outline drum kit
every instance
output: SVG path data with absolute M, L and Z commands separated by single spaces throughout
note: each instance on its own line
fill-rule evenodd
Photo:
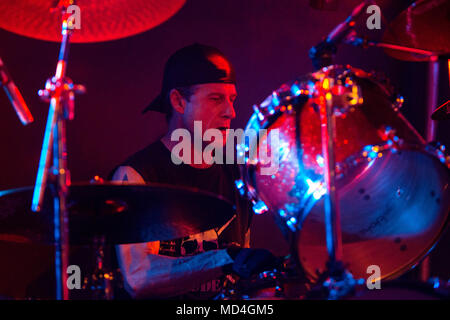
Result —
M 435 128 L 431 119 L 449 120 L 448 103 L 435 110 L 437 79 L 435 67 L 440 57 L 448 57 L 450 50 L 449 2 L 418 0 L 393 20 L 381 43 L 358 38 L 353 28 L 355 20 L 369 1 L 363 1 L 346 21 L 333 30 L 327 38 L 309 52 L 318 70 L 281 86 L 255 108 L 245 130 L 266 130 L 270 133 L 264 141 L 245 141 L 237 146 L 238 152 L 247 152 L 264 144 L 279 154 L 279 170 L 273 175 L 260 174 L 261 161 L 247 157 L 241 168 L 241 180 L 235 186 L 252 201 L 256 213 L 269 212 L 290 245 L 291 253 L 280 268 L 261 273 L 253 279 L 226 284 L 218 299 L 290 299 L 311 298 L 330 299 L 387 298 L 385 292 L 396 298 L 441 298 L 436 287 L 449 285 L 436 279 L 431 283 L 412 287 L 393 281 L 423 260 L 447 228 L 450 203 L 450 160 L 443 145 L 432 143 Z M 84 86 L 74 84 L 65 74 L 68 62 L 68 49 L 71 42 L 97 42 L 123 38 L 149 29 L 168 19 L 183 6 L 185 0 L 157 1 L 109 1 L 108 6 L 88 1 L 76 1 L 83 13 L 83 27 L 79 30 L 73 28 L 74 20 L 68 9 L 74 1 L 60 1 L 56 4 L 43 0 L 35 2 L 19 1 L 0 4 L 0 27 L 19 34 L 43 40 L 62 41 L 56 73 L 38 93 L 50 106 L 35 186 L 0 192 L 0 241 L 55 245 L 56 299 L 70 299 L 66 284 L 69 246 L 79 244 L 94 245 L 97 268 L 92 277 L 99 298 L 114 299 L 111 282 L 119 278 L 104 263 L 104 249 L 106 245 L 175 239 L 221 226 L 233 216 L 233 205 L 218 196 L 192 189 L 155 184 L 129 185 L 106 183 L 97 178 L 88 183 L 71 184 L 67 161 L 65 122 L 73 118 L 75 94 L 84 92 Z M 334 65 L 331 57 L 342 42 L 363 47 L 382 47 L 395 58 L 410 61 L 430 61 L 430 67 L 427 138 L 423 138 L 399 111 L 404 100 L 387 81 L 374 74 L 349 66 Z M 387 290 L 364 291 L 360 278 L 366 278 L 368 266 L 378 266 L 380 273 L 375 280 L 385 283 Z M 24 124 L 33 120 L 29 111 L 15 104 Z M 272 146 L 268 138 L 273 129 L 278 129 L 280 142 Z

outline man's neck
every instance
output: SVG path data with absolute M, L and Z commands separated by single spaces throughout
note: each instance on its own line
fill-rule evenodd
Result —
M 189 165 L 195 168 L 201 169 L 205 169 L 210 167 L 213 165 L 205 163 L 203 157 L 203 150 L 196 149 L 193 143 L 190 143 L 191 147 L 191 160 L 189 164 L 188 162 Z M 180 142 L 177 141 L 172 141 L 171 138 L 172 132 L 176 129 L 169 129 L 169 130 L 160 140 L 169 151 L 172 152 L 173 148 Z M 201 163 L 199 164 L 194 163 L 194 159 L 195 159 L 197 158 L 201 159 Z

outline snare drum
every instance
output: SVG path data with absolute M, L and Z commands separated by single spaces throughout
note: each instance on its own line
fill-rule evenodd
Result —
M 238 154 L 245 154 L 245 163 L 241 165 L 242 181 L 254 205 L 254 212 L 259 213 L 269 210 L 286 237 L 292 239 L 298 260 L 309 277 L 317 280 L 317 273 L 324 271 L 328 257 L 326 249 L 323 200 L 326 189 L 323 180 L 324 161 L 322 155 L 320 120 L 315 96 L 317 84 L 326 77 L 351 93 L 343 99 L 357 99 L 348 109 L 335 105 L 336 133 L 335 153 L 338 195 L 341 217 L 343 259 L 349 271 L 357 278 L 367 278 L 368 267 L 372 265 L 380 266 L 381 279 L 396 278 L 420 261 L 436 243 L 446 224 L 448 218 L 450 199 L 449 183 L 450 179 L 449 158 L 445 156 L 443 147 L 430 147 L 398 110 L 403 99 L 395 94 L 392 89 L 371 74 L 352 67 L 331 66 L 283 85 L 259 105 L 253 107 L 255 111 L 248 123 L 245 132 L 267 130 L 268 135 L 260 135 L 260 140 L 244 139 L 237 147 Z M 260 170 L 266 166 L 257 150 L 264 148 L 277 156 L 278 170 L 268 175 Z

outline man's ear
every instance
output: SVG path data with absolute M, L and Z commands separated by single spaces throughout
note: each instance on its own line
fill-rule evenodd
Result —
M 179 113 L 182 114 L 184 114 L 185 109 L 186 105 L 186 101 L 181 95 L 179 91 L 175 89 L 172 89 L 169 94 L 169 98 L 173 108 Z

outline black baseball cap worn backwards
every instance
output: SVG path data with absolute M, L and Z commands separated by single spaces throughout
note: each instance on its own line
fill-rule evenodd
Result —
M 221 51 L 213 47 L 196 43 L 183 48 L 175 52 L 168 60 L 165 65 L 161 92 L 142 112 L 144 113 L 150 110 L 168 114 L 171 107 L 168 103 L 166 98 L 170 90 L 179 87 L 184 87 L 198 84 L 215 83 L 225 83 L 236 84 L 235 72 L 231 64 Z

